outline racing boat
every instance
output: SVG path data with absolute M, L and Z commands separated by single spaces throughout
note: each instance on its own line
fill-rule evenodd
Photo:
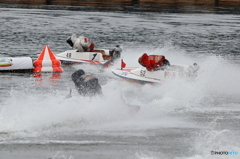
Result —
M 170 78 L 181 77 L 192 77 L 196 76 L 197 71 L 199 70 L 199 66 L 195 63 L 194 64 L 189 66 L 185 65 L 174 65 L 166 66 L 156 71 L 148 71 L 145 67 L 135 68 L 125 68 L 113 69 L 112 72 L 115 75 L 128 81 L 142 83 L 162 84 L 166 82 L 166 80 Z
M 94 45 L 91 41 L 91 40 L 82 36 L 77 37 L 74 33 L 72 36 L 68 38 L 66 42 L 75 50 L 68 50 L 58 54 L 55 54 L 56 58 L 61 61 L 62 64 L 90 64 L 101 65 L 105 67 L 109 65 L 112 62 L 120 57 L 121 55 L 122 50 L 120 46 L 118 45 L 113 49 L 112 50 L 102 49 L 93 49 Z
M 103 67 L 107 67 L 112 62 L 120 57 L 121 55 L 122 50 L 118 44 L 115 49 L 110 50 L 104 49 L 100 49 L 94 50 L 90 52 L 79 52 L 76 50 L 68 50 L 58 54 L 55 54 L 56 58 L 61 61 L 62 64 L 89 64 L 102 65 Z

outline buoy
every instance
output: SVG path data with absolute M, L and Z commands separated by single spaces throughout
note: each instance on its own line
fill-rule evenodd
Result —
M 61 62 L 58 60 L 57 60 L 55 56 L 51 50 L 48 46 L 45 46 L 38 58 L 33 63 L 34 67 L 33 71 L 36 72 L 63 72 L 63 70 L 61 66 Z

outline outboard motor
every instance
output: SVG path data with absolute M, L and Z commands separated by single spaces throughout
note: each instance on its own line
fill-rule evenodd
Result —
M 71 75 L 72 80 L 75 84 L 75 86 L 79 94 L 83 96 L 93 96 L 102 94 L 102 89 L 99 83 L 97 78 L 89 75 L 85 75 L 85 72 L 81 69 L 80 69 L 76 71 Z
M 119 45 L 116 45 L 116 48 L 115 48 L 109 52 L 110 55 L 112 59 L 113 60 L 117 59 L 121 57 L 121 54 L 122 50 Z

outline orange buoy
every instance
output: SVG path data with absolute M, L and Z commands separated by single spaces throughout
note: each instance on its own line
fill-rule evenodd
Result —
M 38 58 L 33 63 L 34 67 L 33 71 L 36 72 L 63 72 L 63 70 L 61 66 L 61 62 L 58 60 L 57 60 L 55 56 L 51 50 L 48 46 L 45 46 Z

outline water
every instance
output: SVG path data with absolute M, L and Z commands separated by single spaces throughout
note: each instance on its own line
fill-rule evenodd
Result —
M 239 14 L 233 14 L 224 12 L 199 14 L 199 13 L 184 14 L 160 12 L 82 11 L 0 8 L 0 43 L 0 53 L 1 57 L 14 56 L 29 56 L 35 58 L 47 44 L 55 54 L 71 48 L 64 42 L 73 33 L 86 36 L 94 40 L 96 48 L 111 48 L 119 43 L 123 48 L 123 58 L 128 67 L 138 66 L 137 58 L 145 52 L 152 54 L 163 54 L 173 64 L 190 64 L 197 62 L 201 67 L 197 79 L 193 82 L 183 79 L 177 79 L 158 86 L 146 85 L 140 85 L 123 81 L 112 74 L 111 69 L 121 66 L 119 62 L 108 68 L 104 69 L 94 66 L 85 65 L 65 66 L 64 71 L 59 77 L 54 74 L 43 74 L 39 78 L 32 74 L 0 73 L 1 82 L 0 115 L 0 158 L 19 159 L 33 158 L 38 159 L 48 158 L 57 159 L 101 158 L 156 159 L 191 159 L 238 158 L 240 155 L 211 155 L 211 151 L 229 151 L 240 152 L 240 128 L 239 124 L 240 102 L 239 66 L 240 18 Z M 92 98 L 79 96 L 70 77 L 73 72 L 80 68 L 99 78 L 104 95 Z M 128 104 L 141 106 L 140 112 L 134 114 L 130 112 L 122 97 L 126 97 Z M 72 88 L 72 98 L 66 98 Z

